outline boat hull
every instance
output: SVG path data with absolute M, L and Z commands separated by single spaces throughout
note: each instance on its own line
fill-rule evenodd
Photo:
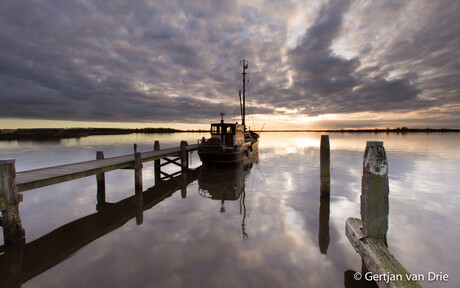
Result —
M 201 144 L 198 148 L 198 153 L 201 161 L 205 164 L 211 165 L 232 164 L 238 164 L 242 163 L 246 161 L 258 153 L 258 147 L 259 141 L 257 138 L 257 141 L 251 144 L 249 143 L 243 145 L 237 148 L 224 150 L 221 148 L 206 147 L 205 145 Z

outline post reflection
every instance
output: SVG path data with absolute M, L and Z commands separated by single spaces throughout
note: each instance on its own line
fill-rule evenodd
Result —
M 320 197 L 319 221 L 319 230 L 318 234 L 319 246 L 321 254 L 327 254 L 327 252 L 330 240 L 329 233 L 329 227 L 330 205 L 330 198 L 328 197 Z
M 26 244 L 22 242 L 11 245 L 0 246 L 0 287 L 4 288 L 20 287 L 24 283 L 59 264 L 77 251 L 99 238 L 117 229 L 132 219 L 136 219 L 136 224 L 141 225 L 143 221 L 143 211 L 150 209 L 170 196 L 174 193 L 197 179 L 201 167 L 188 170 L 185 177 L 179 176 L 173 177 L 166 181 L 162 181 L 143 192 L 138 190 L 135 195 L 115 203 L 99 202 L 97 208 L 97 213 L 92 214 L 81 218 L 60 227 L 40 238 Z
M 240 211 L 240 215 L 242 215 L 242 221 L 241 225 L 242 229 L 242 236 L 244 240 L 248 239 L 248 234 L 246 231 L 246 223 L 245 223 L 247 214 L 245 201 L 246 197 L 245 184 L 253 165 L 259 162 L 258 153 L 240 165 L 228 166 L 213 166 L 203 165 L 198 178 L 199 194 L 204 197 L 207 198 L 220 201 L 219 213 L 226 213 L 225 201 L 239 201 Z

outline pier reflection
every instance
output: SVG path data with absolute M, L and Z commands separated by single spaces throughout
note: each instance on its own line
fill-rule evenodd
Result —
M 239 201 L 240 207 L 240 215 L 242 215 L 242 221 L 241 225 L 242 229 L 242 236 L 244 240 L 248 238 L 245 221 L 247 216 L 245 198 L 246 200 L 246 193 L 245 189 L 246 181 L 254 164 L 256 164 L 260 161 L 257 153 L 247 161 L 239 165 L 233 166 L 227 166 L 219 167 L 203 165 L 198 178 L 199 194 L 204 197 L 207 198 L 220 201 L 221 205 L 219 210 L 222 214 L 226 212 L 225 201 Z
M 22 242 L 12 245 L 0 246 L 0 287 L 10 288 L 17 287 L 60 263 L 82 248 L 99 238 L 122 226 L 133 218 L 138 225 L 142 224 L 143 211 L 150 209 L 170 196 L 175 192 L 197 180 L 201 167 L 194 169 L 190 169 L 183 175 L 173 177 L 166 181 L 161 181 L 154 186 L 142 192 L 137 191 L 135 195 L 115 203 L 100 202 L 97 207 L 98 212 L 79 219 L 62 226 L 44 236 L 29 243 Z

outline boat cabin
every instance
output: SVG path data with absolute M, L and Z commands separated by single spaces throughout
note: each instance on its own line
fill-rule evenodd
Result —
M 216 144 L 217 140 L 219 140 L 219 146 L 225 148 L 230 149 L 242 146 L 244 142 L 244 125 L 236 123 L 225 123 L 222 121 L 221 123 L 217 123 L 211 124 L 211 138 L 216 140 L 212 141 Z

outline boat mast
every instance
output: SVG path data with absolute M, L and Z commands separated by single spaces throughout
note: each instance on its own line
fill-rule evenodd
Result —
M 245 72 L 248 67 L 248 61 L 244 59 L 242 60 L 243 64 L 243 74 L 242 72 L 243 78 L 243 99 L 242 116 L 242 125 L 243 125 L 245 130 L 246 130 L 245 121 L 245 87 L 246 79 L 245 81 L 246 72 Z

